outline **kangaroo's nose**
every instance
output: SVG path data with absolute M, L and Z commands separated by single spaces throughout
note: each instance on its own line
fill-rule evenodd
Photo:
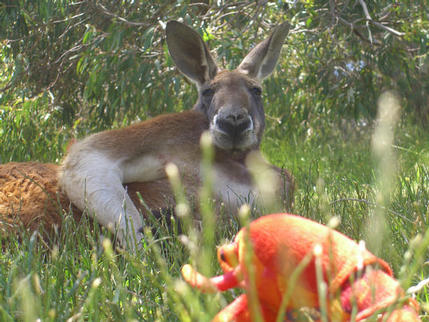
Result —
M 252 121 L 248 113 L 245 109 L 242 108 L 238 109 L 229 109 L 225 111 L 220 111 L 217 116 L 216 120 L 216 124 L 218 129 L 227 134 L 233 139 L 237 139 L 245 132 L 252 129 Z
M 233 124 L 235 124 L 239 123 L 247 117 L 245 116 L 248 116 L 247 112 L 244 111 L 246 110 L 241 109 L 237 111 L 236 110 L 232 111 L 230 111 L 226 116 L 225 114 L 225 119 L 229 122 Z

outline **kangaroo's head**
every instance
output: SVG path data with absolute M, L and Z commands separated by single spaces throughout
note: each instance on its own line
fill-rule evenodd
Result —
M 289 25 L 284 23 L 276 27 L 270 37 L 255 46 L 236 69 L 232 71 L 225 70 L 220 71 L 205 44 L 197 32 L 185 25 L 176 21 L 169 21 L 166 28 L 167 42 L 170 54 L 178 69 L 186 76 L 195 83 L 198 89 L 199 97 L 194 109 L 199 110 L 207 116 L 210 124 L 210 131 L 214 143 L 218 148 L 234 152 L 250 150 L 259 146 L 265 125 L 265 116 L 261 97 L 262 91 L 261 84 L 263 79 L 271 74 L 276 64 L 285 38 L 289 29 Z

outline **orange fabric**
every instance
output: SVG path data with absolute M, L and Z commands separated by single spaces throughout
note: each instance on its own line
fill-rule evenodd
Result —
M 373 315 L 378 311 L 393 305 L 405 296 L 404 292 L 397 281 L 382 271 L 369 269 L 361 277 L 352 283 L 347 282 L 342 291 L 340 296 L 343 310 L 349 314 L 352 312 L 353 305 L 356 305 L 358 313 L 356 316 L 356 321 L 361 321 Z M 418 317 L 416 313 L 418 306 L 416 302 L 412 300 L 408 300 L 401 309 L 393 311 L 387 321 L 417 321 Z M 400 316 L 414 317 L 406 320 L 399 320 Z
M 365 249 L 360 249 L 354 241 L 343 235 L 325 226 L 299 216 L 280 214 L 275 214 L 258 218 L 250 226 L 250 238 L 252 242 L 254 254 L 253 264 L 256 269 L 256 279 L 260 282 L 261 288 L 260 292 L 264 293 L 262 301 L 273 307 L 279 307 L 282 296 L 288 289 L 289 278 L 297 266 L 308 254 L 312 254 L 316 245 L 322 246 L 322 252 L 320 257 L 324 280 L 328 286 L 328 296 L 334 297 L 340 287 L 348 278 L 352 274 L 358 270 L 359 266 L 373 265 L 377 264 L 391 276 L 391 270 L 387 263 L 378 258 Z M 299 278 L 298 283 L 299 287 L 294 290 L 288 309 L 304 307 L 317 307 L 319 303 L 317 288 L 315 256 L 311 260 Z M 240 265 L 246 267 L 243 261 L 245 248 L 239 251 Z M 237 237 L 243 236 L 244 230 Z M 241 242 L 236 239 L 236 244 Z
M 251 321 L 250 315 L 247 304 L 247 298 L 245 294 L 242 294 L 231 303 L 224 309 L 217 314 L 213 320 L 213 322 L 228 322 L 226 321 L 244 322 Z
M 220 291 L 236 286 L 243 287 L 248 293 L 250 289 L 249 270 L 246 256 L 249 251 L 249 246 L 245 241 L 250 240 L 253 251 L 250 260 L 259 301 L 265 321 L 275 321 L 284 295 L 289 291 L 291 296 L 287 305 L 287 316 L 302 308 L 319 309 L 318 281 L 316 271 L 319 267 L 327 287 L 326 301 L 329 318 L 338 321 L 349 321 L 353 306 L 357 305 L 356 321 L 364 319 L 381 310 L 386 309 L 404 296 L 404 292 L 392 276 L 392 272 L 388 264 L 357 244 L 346 236 L 325 226 L 299 216 L 284 214 L 275 214 L 262 217 L 252 222 L 248 229 L 242 228 L 232 244 L 220 247 L 218 251 L 218 259 L 225 274 L 210 279 L 210 283 Z M 217 317 L 224 317 L 223 321 L 250 321 L 250 312 L 247 307 L 247 296 L 242 295 L 218 314 Z M 419 308 L 416 302 L 409 300 L 403 308 L 399 307 L 389 316 L 389 321 L 398 321 L 403 317 L 407 317 L 408 321 L 420 321 L 417 312 Z M 298 277 L 293 289 L 290 278 L 298 267 L 305 261 L 309 261 Z M 197 284 L 184 277 L 192 286 L 203 288 Z M 230 277 L 231 273 L 235 277 L 233 283 Z M 315 248 L 319 249 L 316 257 Z

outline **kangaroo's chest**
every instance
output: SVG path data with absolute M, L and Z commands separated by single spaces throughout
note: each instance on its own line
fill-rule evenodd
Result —
M 215 164 L 213 168 L 214 182 L 213 190 L 216 198 L 223 202 L 226 207 L 234 209 L 245 203 L 253 204 L 255 197 L 255 190 L 252 184 L 251 175 L 247 168 L 243 164 L 234 162 L 227 162 L 223 164 Z
M 147 182 L 159 180 L 167 177 L 165 169 L 168 163 L 172 163 L 176 165 L 182 183 L 186 190 L 189 197 L 197 197 L 204 180 L 204 175 L 201 164 L 201 159 L 199 155 L 190 155 L 179 153 L 172 155 L 159 154 L 141 157 L 128 162 L 123 165 L 124 173 L 123 183 L 136 182 Z M 255 193 L 250 173 L 246 166 L 242 163 L 231 160 L 223 160 L 221 161 L 215 161 L 211 169 L 213 177 L 213 189 L 214 197 L 224 204 L 228 208 L 236 208 L 245 203 L 252 203 L 255 198 Z

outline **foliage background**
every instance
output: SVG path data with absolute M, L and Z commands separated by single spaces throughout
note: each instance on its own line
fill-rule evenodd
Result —
M 164 25 L 170 19 L 182 20 L 200 32 L 224 68 L 234 68 L 253 45 L 266 36 L 279 21 L 290 21 L 292 28 L 274 76 L 265 81 L 264 88 L 267 128 L 262 148 L 269 161 L 292 170 L 297 182 L 295 212 L 326 223 L 331 215 L 341 217 L 340 230 L 357 239 L 374 235 L 372 220 L 377 212 L 378 179 L 381 166 L 371 152 L 371 136 L 377 124 L 377 101 L 385 90 L 393 91 L 399 99 L 402 109 L 393 144 L 395 170 L 388 202 L 383 205 L 385 213 L 385 236 L 378 254 L 390 262 L 397 273 L 404 272 L 404 256 L 413 237 L 427 229 L 429 213 L 429 57 L 429 20 L 428 3 L 424 0 L 337 0 L 238 1 L 76 0 L 0 0 L 0 162 L 36 160 L 47 162 L 60 162 L 70 138 L 79 138 L 103 129 L 119 127 L 163 113 L 190 109 L 196 99 L 196 90 L 174 67 L 165 44 Z M 168 319 L 183 318 L 164 296 L 161 277 L 152 278 L 148 271 L 160 270 L 156 260 L 147 264 L 136 263 L 129 259 L 116 263 L 125 276 L 113 283 L 108 276 L 122 276 L 111 267 L 110 257 L 104 258 L 93 244 L 79 243 L 80 268 L 75 267 L 72 244 L 59 240 L 60 249 L 69 251 L 71 255 L 25 265 L 19 264 L 31 255 L 31 241 L 27 239 L 28 246 L 20 256 L 20 246 L 12 250 L 1 269 L 4 284 L 0 285 L 0 309 L 13 315 L 20 302 L 3 302 L 25 276 L 40 276 L 45 289 L 54 288 L 42 301 L 34 316 L 49 316 L 49 301 L 57 298 L 56 316 L 65 319 L 79 312 L 88 317 L 89 306 L 107 319 L 123 315 L 152 320 L 167 313 Z M 105 283 L 97 298 L 113 303 L 112 294 L 132 307 L 128 310 L 118 303 L 117 310 L 97 311 L 97 302 L 88 291 L 98 275 Z M 177 276 L 185 255 L 168 260 L 169 272 Z M 423 266 L 411 275 L 414 283 L 428 275 Z M 42 273 L 48 264 L 51 274 L 58 270 L 55 282 L 51 287 L 52 278 Z M 145 296 L 156 299 L 152 305 L 138 306 Z M 72 303 L 68 302 L 60 288 L 66 288 L 73 297 Z M 136 279 L 145 279 L 146 286 L 133 287 Z M 172 245 L 172 252 L 184 252 L 177 243 Z M 427 302 L 426 290 L 418 296 L 421 302 Z M 233 235 L 237 227 L 233 225 L 228 236 Z
M 0 151 L 2 161 L 39 158 L 44 161 L 60 159 L 63 146 L 70 137 L 83 135 L 114 126 L 120 126 L 161 113 L 178 111 L 192 106 L 196 93 L 177 72 L 168 56 L 164 38 L 164 24 L 170 19 L 181 19 L 201 32 L 226 69 L 235 67 L 245 52 L 260 39 L 279 21 L 288 20 L 293 26 L 276 77 L 267 81 L 265 93 L 270 102 L 267 111 L 269 117 L 288 126 L 290 132 L 300 132 L 314 121 L 333 122 L 350 119 L 360 124 L 367 124 L 375 118 L 377 98 L 384 89 L 395 89 L 401 97 L 406 115 L 421 123 L 427 123 L 429 108 L 428 91 L 429 67 L 427 54 L 429 40 L 427 2 L 422 0 L 414 1 L 356 1 L 100 1 L 85 0 L 81 1 L 8 1 L 2 0 L 0 4 L 1 73 L 0 80 L 1 131 L 4 142 L 18 139 L 20 144 Z M 32 143 L 36 137 L 52 147 L 52 139 L 59 144 L 48 154 L 44 154 Z

